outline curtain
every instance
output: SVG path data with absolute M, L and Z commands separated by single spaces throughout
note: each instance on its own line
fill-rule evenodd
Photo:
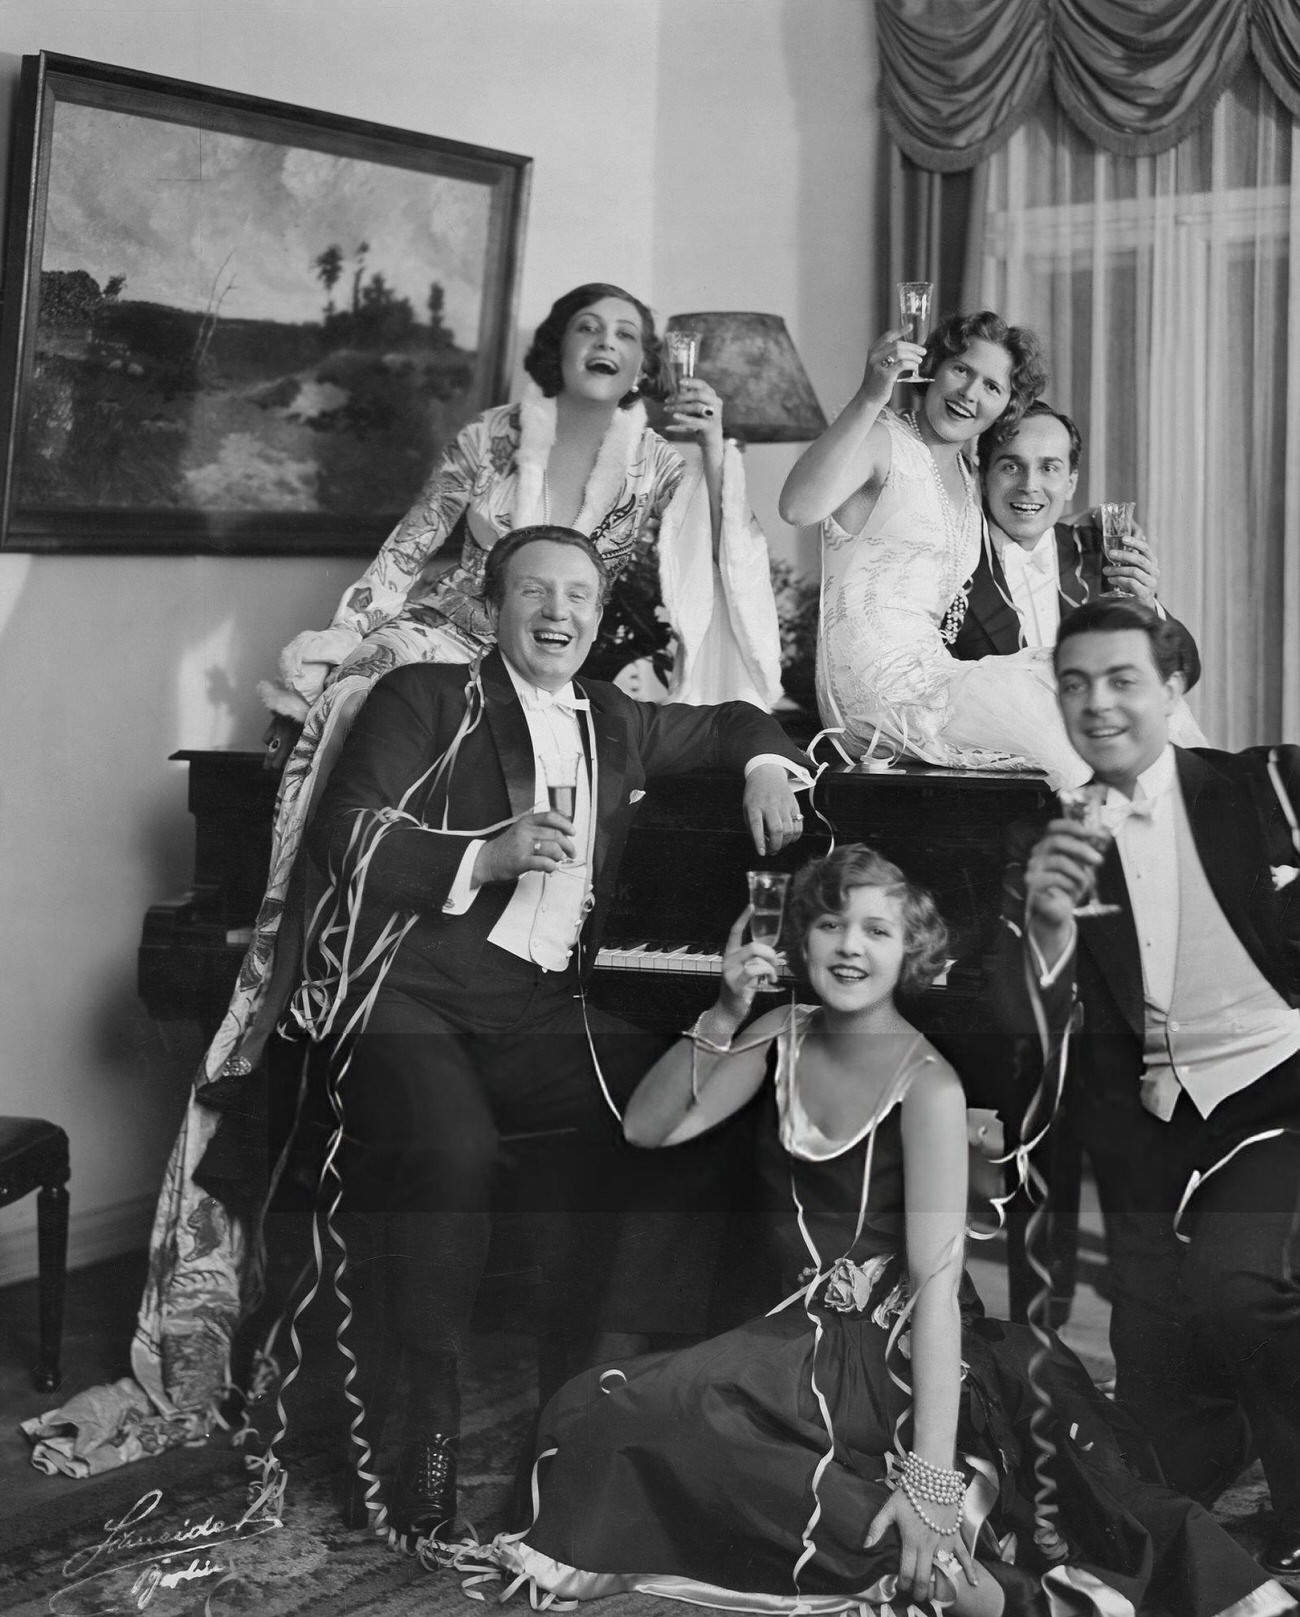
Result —
M 929 280 L 934 284 L 933 319 L 967 307 L 967 295 L 978 277 L 978 257 L 971 256 L 978 243 L 978 227 L 984 211 L 984 170 L 939 173 L 914 163 L 891 143 L 887 143 L 887 178 L 890 207 L 889 231 L 880 237 L 884 250 L 877 283 L 882 289 L 882 306 L 874 329 L 884 331 L 900 322 L 893 291 L 900 281 Z
M 945 172 L 970 168 L 996 150 L 1032 111 L 1049 79 L 1056 102 L 1073 124 L 1102 149 L 1124 156 L 1150 155 L 1175 145 L 1200 123 L 1250 54 L 1291 115 L 1300 118 L 1300 4 L 1295 0 L 878 0 L 876 13 L 881 66 L 880 95 L 885 127 L 902 152 L 923 167 Z
M 978 249 L 977 301 L 1039 330 L 1050 353 L 1049 401 L 1076 418 L 1086 443 L 1078 503 L 1132 498 L 1160 557 L 1162 597 L 1199 637 L 1205 673 L 1191 701 L 1212 745 L 1231 748 L 1300 735 L 1300 140 L 1295 122 L 1261 73 L 1248 65 L 1203 121 L 1175 147 L 1156 156 L 1117 156 L 1097 149 L 1053 98 L 1044 98 L 1011 139 L 988 159 Z

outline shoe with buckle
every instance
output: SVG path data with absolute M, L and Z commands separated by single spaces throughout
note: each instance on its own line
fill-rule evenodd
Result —
M 1276 1576 L 1291 1580 L 1300 1580 L 1300 1520 L 1292 1518 L 1276 1523 L 1260 1558 L 1265 1570 Z
M 394 1477 L 388 1511 L 389 1524 L 398 1538 L 410 1541 L 447 1535 L 454 1526 L 456 1514 L 457 1452 L 458 1438 L 436 1433 L 431 1439 L 407 1442 L 402 1448 Z

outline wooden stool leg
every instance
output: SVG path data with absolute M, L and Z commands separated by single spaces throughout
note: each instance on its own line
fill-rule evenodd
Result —
M 37 1390 L 51 1393 L 61 1381 L 60 1357 L 64 1305 L 69 1208 L 69 1193 L 64 1185 L 51 1185 L 38 1191 L 39 1330 L 40 1334 L 40 1361 L 34 1377 Z

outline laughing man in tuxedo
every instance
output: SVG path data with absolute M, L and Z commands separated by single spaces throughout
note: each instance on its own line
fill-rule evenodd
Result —
M 1076 490 L 1082 441 L 1074 421 L 1039 400 L 1010 428 L 995 426 L 980 441 L 980 460 L 987 522 L 980 560 L 970 583 L 966 613 L 952 650 L 963 661 L 1013 653 L 1027 646 L 1053 646 L 1061 616 L 1105 591 L 1120 588 L 1167 616 L 1157 601 L 1158 566 L 1145 535 L 1131 534 L 1123 563 L 1108 564 L 1102 552 L 1100 526 L 1092 515 L 1075 525 L 1060 520 Z M 1201 672 L 1196 642 L 1182 624 L 1170 618 L 1182 641 L 1185 690 L 1195 684 Z
M 492 548 L 483 584 L 498 643 L 477 665 L 411 664 L 376 683 L 347 738 L 308 836 L 312 852 L 339 894 L 335 955 L 346 941 L 351 986 L 333 985 L 338 1030 L 371 998 L 360 1032 L 337 1037 L 343 1121 L 343 1205 L 354 1284 L 369 1292 L 363 1313 L 384 1314 L 405 1362 L 410 1391 L 388 1522 L 404 1538 L 440 1533 L 454 1518 L 459 1404 L 457 1368 L 485 1261 L 501 1131 L 577 1130 L 564 1207 L 541 1221 L 560 1307 L 573 1328 L 599 1319 L 601 1268 L 620 1203 L 639 1186 L 648 1210 L 632 1284 L 664 1291 L 662 1330 L 691 1329 L 671 1316 L 691 1233 L 678 1229 L 672 1261 L 655 1245 L 671 1237 L 638 1154 L 625 1147 L 609 1103 L 626 1097 L 660 1050 L 646 1035 L 585 1004 L 582 993 L 635 810 L 647 780 L 707 767 L 744 775 L 743 812 L 760 855 L 795 841 L 803 828 L 792 786 L 805 760 L 770 715 L 743 701 L 708 707 L 638 703 L 604 682 L 576 678 L 600 623 L 608 580 L 598 554 L 583 534 L 549 525 L 515 531 Z M 577 766 L 572 807 L 546 808 L 549 765 L 564 756 Z M 375 1392 L 376 1342 L 357 1366 L 361 1403 Z M 372 1504 L 379 1488 L 363 1452 L 360 1471 Z M 363 1414 L 358 1436 L 379 1446 Z M 652 1329 L 604 1318 L 606 1329 Z
M 1026 835 L 1009 871 L 998 987 L 1009 1026 L 1055 1049 L 1070 1028 L 1070 1092 L 1096 1174 L 1107 1233 L 1118 1397 L 1148 1431 L 1172 1485 L 1209 1503 L 1254 1452 L 1263 1459 L 1276 1521 L 1263 1561 L 1276 1574 L 1300 1574 L 1300 979 L 1300 747 L 1254 747 L 1237 754 L 1168 744 L 1168 716 L 1181 682 L 1175 628 L 1138 601 L 1108 599 L 1087 604 L 1062 620 L 1055 655 L 1060 705 L 1070 739 L 1108 789 L 1106 812 L 1114 837 L 1091 838 L 1074 823 L 1059 819 Z M 1076 919 L 1073 911 L 1096 879 L 1097 898 L 1116 912 Z

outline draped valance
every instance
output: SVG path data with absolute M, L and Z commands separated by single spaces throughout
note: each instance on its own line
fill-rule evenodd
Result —
M 881 106 L 887 130 L 900 149 L 917 164 L 934 171 L 968 170 L 1009 137 L 1049 83 L 1064 112 L 1098 147 L 1119 155 L 1143 157 L 1176 145 L 1208 112 L 1250 51 L 1276 94 L 1293 117 L 1300 117 L 1300 3 L 1296 0 L 877 0 Z

